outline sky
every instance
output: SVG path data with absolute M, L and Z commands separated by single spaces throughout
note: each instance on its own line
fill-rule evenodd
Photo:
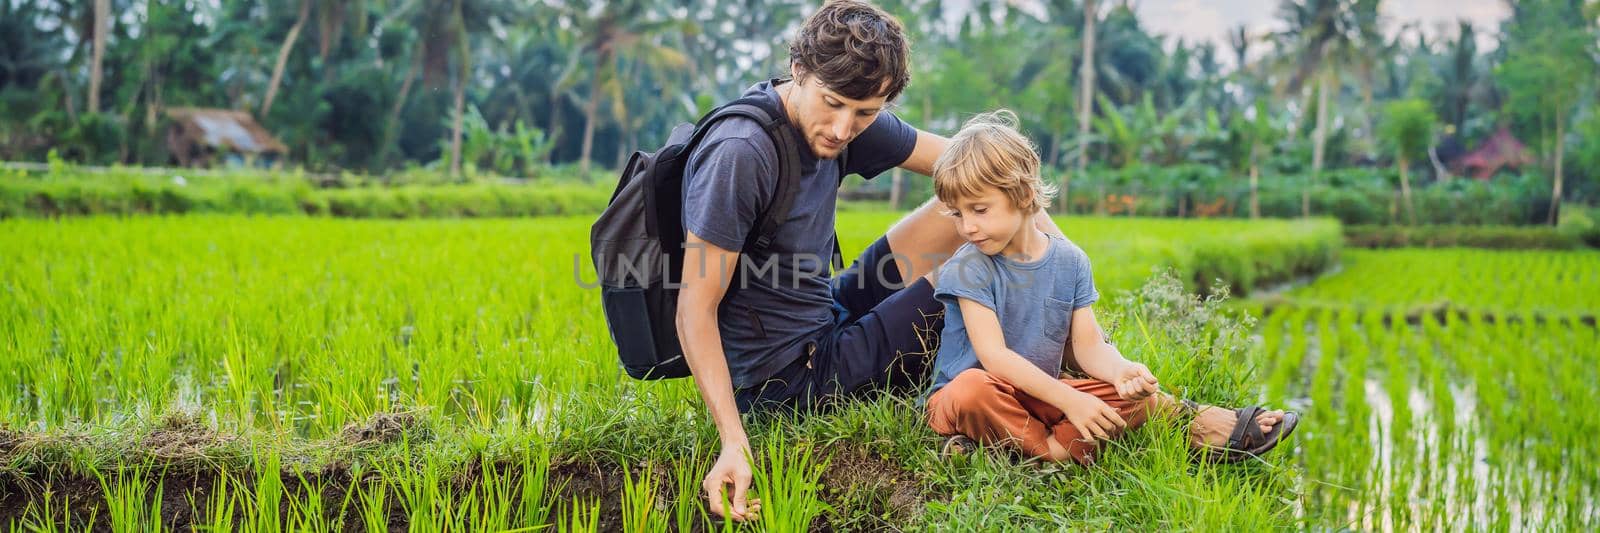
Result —
M 1279 0 L 1131 0 L 1142 24 L 1148 31 L 1191 42 L 1206 40 L 1216 43 L 1219 52 L 1226 52 L 1229 48 L 1226 36 L 1227 31 L 1243 24 L 1253 36 L 1263 35 L 1281 27 L 1276 16 Z M 1509 9 L 1502 0 L 1385 0 L 1380 5 L 1384 29 L 1391 36 L 1407 23 L 1416 23 L 1427 36 L 1454 35 L 1457 19 L 1469 20 L 1477 29 L 1480 52 L 1494 48 L 1500 22 L 1509 16 Z M 1218 58 L 1232 64 L 1231 54 L 1221 53 Z M 1266 47 L 1255 47 L 1257 52 L 1264 52 Z

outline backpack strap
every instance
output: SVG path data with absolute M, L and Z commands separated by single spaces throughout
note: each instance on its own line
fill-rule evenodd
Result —
M 747 96 L 733 101 L 710 112 L 697 123 L 693 134 L 687 144 L 692 147 L 698 146 L 714 124 L 724 118 L 738 116 L 749 118 L 759 123 L 775 145 L 778 158 L 778 178 L 776 194 L 748 235 L 743 251 L 766 250 L 771 247 L 783 222 L 792 211 L 800 190 L 802 156 L 800 150 L 805 144 L 796 129 L 790 126 L 786 111 L 775 105 L 770 99 L 759 96 Z M 834 233 L 832 262 L 835 272 L 843 270 L 842 255 L 837 233 Z M 839 181 L 836 186 L 842 185 L 844 179 L 845 151 L 836 159 L 839 166 Z
M 831 261 L 835 275 L 837 275 L 844 270 L 844 262 L 839 238 L 836 228 L 833 235 L 833 254 Z M 848 143 L 842 148 L 836 159 L 839 168 L 837 188 L 841 188 L 846 177 L 846 169 L 849 146 Z
M 795 129 L 789 126 L 786 114 L 765 97 L 749 96 L 732 101 L 710 112 L 699 121 L 687 145 L 697 148 L 713 125 L 725 118 L 738 116 L 748 118 L 758 123 L 771 139 L 777 151 L 778 180 L 776 194 L 747 238 L 743 250 L 764 250 L 770 247 L 782 222 L 792 209 L 799 191 L 800 167 L 800 155 L 797 148 L 801 142 Z

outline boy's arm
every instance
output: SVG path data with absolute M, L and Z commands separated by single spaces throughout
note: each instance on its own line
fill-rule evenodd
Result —
M 1041 370 L 1005 345 L 1003 333 L 996 313 L 982 304 L 966 298 L 959 298 L 963 322 L 970 341 L 984 370 L 1014 385 L 1020 390 L 1061 410 L 1083 435 L 1106 439 L 1113 428 L 1124 427 L 1126 423 L 1115 410 L 1098 398 L 1073 388 Z
M 1082 370 L 1091 377 L 1115 385 L 1121 397 L 1130 400 L 1140 400 L 1156 392 L 1158 388 L 1156 379 L 1145 365 L 1127 360 L 1116 347 L 1106 342 L 1091 305 L 1074 310 L 1069 335 L 1070 348 Z

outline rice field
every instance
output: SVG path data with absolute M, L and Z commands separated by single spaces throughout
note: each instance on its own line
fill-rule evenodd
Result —
M 192 216 L 0 221 L 0 391 L 1 525 L 47 530 L 95 527 L 137 531 L 185 525 L 220 530 L 395 528 L 425 531 L 555 527 L 559 530 L 692 530 L 713 527 L 695 490 L 716 448 L 692 382 L 638 383 L 623 379 L 614 361 L 585 256 L 588 219 L 358 221 L 299 217 Z M 1013 527 L 1034 522 L 1076 527 L 1146 524 L 1280 525 L 1293 518 L 1280 501 L 1290 472 L 1272 467 L 1191 470 L 1177 431 L 1145 431 L 1104 459 L 1133 477 L 1022 467 L 999 455 L 954 465 L 936 458 L 937 441 L 907 398 L 877 398 L 824 417 L 751 421 L 765 513 L 757 530 L 788 531 L 824 524 L 840 529 Z M 1228 247 L 1286 245 L 1264 257 L 1309 262 L 1332 260 L 1338 229 L 1331 222 L 1194 222 L 1065 218 L 1062 227 L 1095 257 L 1110 327 L 1124 331 L 1125 351 L 1163 372 L 1168 384 L 1208 401 L 1239 401 L 1251 390 L 1247 372 L 1226 362 L 1250 357 L 1240 321 L 1221 310 L 1195 315 L 1177 279 L 1121 303 L 1110 295 L 1138 287 L 1161 266 L 1173 267 L 1185 281 L 1196 279 L 1195 259 Z M 847 213 L 839 219 L 845 251 L 860 251 L 899 216 L 891 213 Z
M 1600 408 L 1600 389 L 1592 382 L 1600 356 L 1600 335 L 1592 319 L 1600 303 L 1600 255 L 1593 252 L 1438 250 L 1346 251 L 1344 270 L 1289 293 L 1263 324 L 1261 332 L 1269 359 L 1267 397 L 1301 405 L 1307 413 L 1298 460 L 1304 469 L 1305 512 L 1312 522 L 1363 530 L 1594 530 L 1600 523 L 1600 422 L 1591 413 Z M 1437 306 L 1449 302 L 1442 312 L 1406 313 L 1417 306 Z
M 1327 303 L 1336 305 L 1401 309 L 1421 307 L 1446 307 L 1462 311 L 1503 315 L 1569 316 L 1587 314 L 1592 317 L 1600 307 L 1600 251 L 1487 250 L 1454 248 L 1450 249 L 1348 250 L 1342 253 L 1349 259 L 1342 270 L 1327 275 L 1314 284 L 1294 291 L 1291 297 L 1299 303 Z
M 1092 258 L 1104 297 L 1097 311 L 1125 354 L 1151 365 L 1171 392 L 1212 403 L 1289 402 L 1308 413 L 1290 450 L 1247 465 L 1194 466 L 1176 424 L 1159 420 L 1111 446 L 1094 468 L 1021 465 L 1000 453 L 942 461 L 912 399 L 873 397 L 822 417 L 750 420 L 763 520 L 740 528 L 711 520 L 697 491 L 717 440 L 691 381 L 633 383 L 618 371 L 587 264 L 587 216 L 506 220 L 359 220 L 207 216 L 0 220 L 0 433 L 0 528 L 145 531 L 174 528 L 218 531 L 743 530 L 1248 529 L 1580 528 L 1596 524 L 1595 421 L 1571 416 L 1600 402 L 1586 382 L 1599 344 L 1583 298 L 1563 295 L 1561 320 L 1509 321 L 1478 315 L 1391 325 L 1379 305 L 1334 309 L 1328 302 L 1359 302 L 1362 285 L 1343 279 L 1396 252 L 1340 251 L 1334 222 L 1061 218 L 1060 225 Z M 1189 294 L 1216 277 L 1244 291 L 1327 268 L 1343 254 L 1343 270 L 1287 294 L 1258 330 L 1243 308 Z M 1593 255 L 1512 260 L 1484 277 L 1559 289 L 1593 274 Z M 892 213 L 840 213 L 840 233 L 847 256 L 864 248 L 899 216 Z M 1468 297 L 1425 290 L 1386 303 L 1397 306 Z M 1389 276 L 1387 283 L 1431 287 L 1438 275 L 1408 265 L 1412 279 Z M 1479 281 L 1463 281 L 1451 290 L 1471 294 Z M 1547 313 L 1530 297 L 1520 311 Z
M 315 439 L 375 414 L 418 405 L 433 408 L 455 422 L 482 425 L 530 423 L 548 418 L 540 409 L 566 394 L 620 383 L 587 255 L 588 219 L 365 221 L 305 218 L 173 217 L 159 218 L 4 221 L 0 247 L 10 251 L 0 264 L 6 297 L 0 303 L 0 387 L 13 392 L 0 399 L 0 420 L 18 429 L 47 430 L 72 420 L 108 424 L 178 408 L 201 410 L 221 422 Z M 1096 259 L 1102 289 L 1133 289 L 1170 258 L 1207 240 L 1187 237 L 1197 229 L 1177 222 L 1067 219 L 1062 224 Z M 864 248 L 898 217 L 892 214 L 846 214 L 840 227 L 847 254 Z M 1205 231 L 1238 239 L 1245 222 L 1213 222 Z M 1298 223 L 1276 223 L 1246 234 L 1285 234 Z

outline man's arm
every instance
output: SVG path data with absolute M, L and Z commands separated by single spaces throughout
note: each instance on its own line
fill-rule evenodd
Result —
M 723 249 L 688 231 L 676 319 L 676 326 L 688 364 L 721 438 L 722 448 L 718 460 L 708 473 L 703 485 L 712 511 L 721 517 L 724 512 L 722 504 L 727 484 L 734 485 L 727 517 L 739 521 L 754 518 L 759 509 L 759 501 L 746 502 L 746 493 L 753 477 L 748 458 L 749 444 L 735 401 L 730 374 L 718 328 L 718 307 L 727 291 L 740 253 Z
M 1060 237 L 1065 237 L 1063 232 L 1045 210 L 1040 210 L 1034 217 L 1034 223 L 1037 228 L 1045 234 Z
M 932 176 L 934 164 L 940 155 L 942 155 L 949 143 L 948 139 L 939 135 L 920 130 L 917 133 L 916 143 L 909 157 L 899 167 L 926 176 Z
M 899 167 L 926 176 L 932 176 L 935 162 L 943 154 L 949 143 L 948 139 L 939 135 L 917 129 L 917 139 L 911 154 Z M 1046 211 L 1042 210 L 1034 216 L 1034 222 L 1037 228 L 1049 235 L 1064 236 L 1064 234 Z

